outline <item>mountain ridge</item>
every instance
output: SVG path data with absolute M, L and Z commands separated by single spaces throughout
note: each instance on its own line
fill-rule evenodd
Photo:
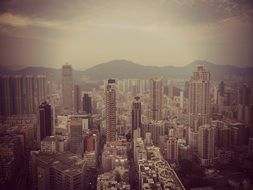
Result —
M 122 59 L 116 59 L 118 60 L 113 60 L 103 63 L 98 64 L 83 71 L 77 70 L 73 70 L 74 81 L 78 81 L 83 75 L 85 75 L 94 80 L 101 80 L 111 78 L 138 78 L 142 79 L 149 78 L 155 75 L 159 75 L 165 78 L 189 78 L 197 65 L 202 64 L 211 72 L 211 78 L 218 80 L 222 80 L 224 77 L 224 75 L 232 75 L 248 77 L 253 80 L 253 76 L 251 76 L 253 72 L 253 67 L 244 68 L 231 65 L 220 65 L 210 62 L 203 60 L 197 60 L 183 66 L 148 66 L 133 62 L 128 60 Z M 30 66 L 17 70 L 12 70 L 2 65 L 0 68 L 0 74 L 18 74 L 22 75 L 31 74 L 35 75 L 40 74 L 45 74 L 49 80 L 55 80 L 60 83 L 61 73 L 61 68 L 39 67 L 34 67 Z

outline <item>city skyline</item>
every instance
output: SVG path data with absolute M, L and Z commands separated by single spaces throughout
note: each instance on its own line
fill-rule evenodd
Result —
M 206 190 L 253 190 L 253 0 L 63 0 L 0 0 L 0 189 L 13 190 Z
M 250 78 L 234 75 L 228 76 L 223 73 L 222 80 L 214 77 L 205 65 L 192 65 L 194 69 L 188 78 L 165 78 L 158 75 L 152 76 L 148 73 L 149 79 L 131 78 L 93 80 L 88 77 L 73 80 L 75 75 L 70 64 L 64 64 L 60 72 L 61 78 L 59 83 L 40 74 L 32 75 L 18 75 L 6 74 L 0 75 L 0 134 L 1 170 L 0 177 L 1 181 L 0 187 L 4 189 L 30 190 L 73 189 L 109 190 L 113 188 L 125 190 L 170 189 L 190 190 L 207 188 L 211 190 L 221 190 L 233 188 L 252 188 L 252 180 L 253 136 L 253 87 Z M 112 69 L 106 64 L 107 69 Z M 232 170 L 233 174 L 227 175 Z
M 20 2 L 12 1 L 0 1 L 0 49 L 2 53 L 0 57 L 0 65 L 50 66 L 59 68 L 64 62 L 69 62 L 77 69 L 88 68 L 100 63 L 115 59 L 127 59 L 144 65 L 175 66 L 183 66 L 195 60 L 206 60 L 221 65 L 233 65 L 245 67 L 252 66 L 253 32 L 252 12 L 253 4 L 250 0 L 237 1 L 233 0 L 204 1 L 168 0 L 161 0 L 117 1 L 113 0 L 105 1 L 77 0 L 73 3 L 66 1 L 50 1 L 36 2 L 29 0 Z

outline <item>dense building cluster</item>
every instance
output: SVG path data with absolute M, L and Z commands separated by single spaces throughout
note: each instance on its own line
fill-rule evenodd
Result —
M 204 65 L 198 65 L 189 79 L 168 79 L 150 75 L 150 79 L 110 79 L 102 81 L 92 81 L 85 77 L 80 81 L 75 81 L 71 65 L 67 64 L 62 67 L 62 79 L 60 85 L 41 75 L 35 76 L 26 75 L 22 76 L 0 75 L 0 187 L 4 189 L 14 189 L 18 187 L 22 189 L 51 190 L 55 189 L 74 190 L 89 189 L 106 190 L 117 189 L 154 190 L 215 189 L 252 189 L 253 185 L 252 177 L 253 167 L 253 89 L 249 82 L 236 80 L 224 77 L 224 81 L 217 81 L 212 79 L 212 75 Z M 90 84 L 96 84 L 96 88 L 89 89 L 81 83 Z

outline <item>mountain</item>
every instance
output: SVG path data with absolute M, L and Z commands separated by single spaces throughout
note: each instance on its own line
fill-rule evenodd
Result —
M 5 74 L 15 72 L 25 67 L 18 65 L 0 65 L 0 74 Z
M 174 71 L 178 71 L 179 67 L 165 66 L 167 67 L 150 66 L 146 66 L 142 65 L 126 60 L 114 60 L 109 62 L 108 62 L 97 65 L 84 71 L 83 74 L 87 75 L 93 79 L 107 79 L 111 77 L 112 78 L 149 78 L 155 75 L 166 76 L 168 76 L 168 72 L 172 73 L 170 75 L 174 77 L 177 77 L 177 75 Z
M 203 65 L 211 72 L 211 76 L 213 79 L 222 80 L 224 77 L 224 75 L 232 75 L 248 77 L 253 80 L 253 67 L 247 68 L 242 68 L 234 66 L 228 65 L 218 65 L 210 62 L 199 60 L 193 62 L 183 67 L 167 66 L 159 67 L 161 66 L 146 66 L 134 63 L 130 61 L 124 60 L 114 60 L 109 62 L 100 64 L 86 70 L 82 73 L 88 76 L 92 79 L 98 79 L 119 78 L 149 78 L 155 75 L 161 76 L 165 78 L 190 78 L 197 65 Z
M 80 79 L 83 75 L 88 76 L 93 80 L 101 80 L 111 78 L 120 78 L 118 79 L 127 78 L 137 78 L 146 79 L 150 78 L 155 75 L 161 76 L 165 78 L 182 78 L 189 79 L 196 67 L 196 66 L 201 64 L 205 66 L 211 73 L 211 78 L 217 80 L 222 80 L 225 75 L 232 75 L 250 78 L 253 82 L 253 67 L 247 68 L 242 68 L 234 66 L 228 65 L 218 65 L 210 62 L 198 60 L 191 63 L 187 65 L 182 67 L 170 66 L 146 66 L 139 64 L 126 60 L 114 60 L 109 62 L 99 64 L 84 71 L 80 71 L 74 70 L 74 81 L 80 81 Z M 48 68 L 42 67 L 28 67 L 18 70 L 13 70 L 7 67 L 0 66 L 0 74 L 19 74 L 23 75 L 30 74 L 36 75 L 38 74 L 42 74 L 46 75 L 49 80 L 53 80 L 57 82 L 61 82 L 61 69 Z

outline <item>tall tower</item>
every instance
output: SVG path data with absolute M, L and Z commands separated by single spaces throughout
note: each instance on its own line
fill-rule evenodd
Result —
M 108 142 L 115 141 L 116 139 L 116 87 L 115 80 L 113 79 L 109 79 L 105 90 L 106 108 L 106 141 Z
M 62 68 L 62 91 L 63 103 L 63 107 L 70 111 L 74 110 L 73 109 L 73 82 L 72 73 L 72 69 L 71 65 L 65 64 Z
M 14 114 L 22 114 L 24 110 L 23 109 L 22 102 L 23 104 L 22 93 L 22 77 L 19 75 L 15 75 L 15 77 L 14 75 L 12 79 L 13 91 L 13 96 L 12 94 L 13 100 L 13 110 Z
M 75 113 L 79 113 L 80 105 L 80 90 L 79 85 L 74 85 L 74 111 Z
M 140 97 L 135 97 L 135 98 L 132 104 L 132 139 L 133 137 L 134 130 L 135 130 L 139 128 L 141 128 L 141 104 Z
M 85 93 L 83 96 L 83 110 L 86 114 L 90 114 L 92 111 L 92 102 L 91 97 L 87 94 Z
M 180 108 L 183 109 L 184 107 L 184 91 L 180 91 Z
M 37 137 L 39 142 L 45 138 L 47 136 L 51 136 L 52 134 L 52 118 L 53 120 L 52 114 L 52 110 L 50 105 L 46 102 L 42 102 L 40 106 L 39 107 L 39 126 L 38 124 L 39 129 L 37 131 L 38 136 Z
M 31 75 L 25 75 L 27 76 L 23 77 L 23 82 L 22 86 L 23 86 L 22 90 L 22 94 L 24 98 L 24 112 L 29 114 L 32 113 L 33 113 L 37 110 L 33 110 L 35 109 L 34 102 L 34 77 Z
M 237 118 L 240 122 L 241 121 L 248 123 L 252 122 L 252 105 L 250 105 L 251 103 L 251 92 L 252 94 L 250 87 L 249 87 L 244 84 L 245 85 L 240 86 L 240 88 L 238 90 L 238 96 L 237 94 L 238 100 L 237 99 L 238 104 L 237 109 L 238 110 L 237 114 Z
M 201 162 L 201 165 L 211 165 L 213 164 L 214 154 L 215 136 L 215 128 L 209 125 L 210 124 L 206 124 L 199 127 L 198 136 L 198 152 L 199 158 Z
M 174 95 L 173 88 L 174 88 L 173 84 L 173 80 L 171 80 L 168 85 L 168 94 L 171 99 L 173 99 L 173 93 Z
M 11 82 L 10 76 L 6 75 L 4 75 L 0 77 L 0 107 L 1 115 L 6 116 L 8 116 L 12 114 L 13 110 L 12 108 L 13 102 L 11 96 L 12 98 L 11 84 L 10 86 Z
M 46 96 L 46 76 L 44 75 L 39 75 L 36 77 L 37 85 L 37 100 L 39 102 L 37 102 L 39 106 L 44 100 L 45 102 Z
M 80 152 L 81 154 L 81 147 L 83 138 L 82 137 L 82 125 L 80 121 L 75 119 L 71 119 L 70 121 L 69 132 L 70 146 L 70 150 L 72 153 L 76 153 Z
M 167 141 L 167 159 L 171 162 L 178 162 L 178 142 L 177 138 L 172 136 L 173 137 L 169 137 L 169 139 Z
M 38 108 L 40 104 L 45 100 L 45 83 L 46 77 L 43 75 L 38 75 L 36 78 L 32 75 L 27 75 L 23 76 L 19 75 L 2 75 L 0 78 L 0 115 L 8 116 L 14 114 L 33 114 L 38 112 Z
M 190 80 L 189 89 L 189 107 L 190 125 L 195 127 L 194 128 L 197 130 L 199 126 L 200 126 L 209 122 L 210 110 L 210 94 L 209 90 L 210 86 L 210 72 L 205 70 L 205 69 L 203 65 L 199 65 L 198 67 L 197 65 L 197 70 L 193 72 L 193 75 Z
M 151 114 L 150 118 L 154 120 L 160 120 L 162 119 L 163 101 L 163 86 L 162 79 L 159 77 L 154 77 L 150 79 L 150 114 Z

